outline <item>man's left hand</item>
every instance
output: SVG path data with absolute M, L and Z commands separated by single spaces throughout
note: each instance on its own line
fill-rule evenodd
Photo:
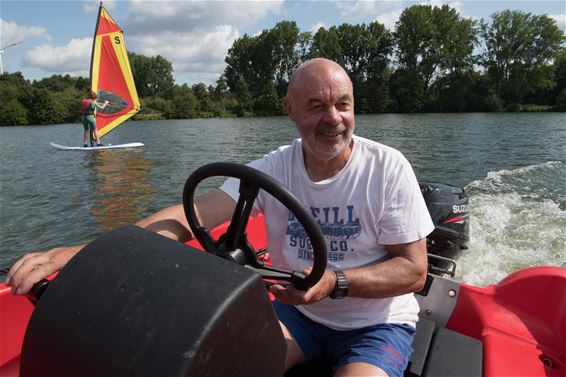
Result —
M 333 289 L 336 283 L 336 277 L 333 271 L 326 270 L 324 274 L 317 284 L 305 291 L 298 290 L 291 284 L 273 284 L 268 290 L 274 295 L 277 300 L 285 304 L 292 305 L 307 305 L 315 303 L 329 296 Z M 310 274 L 311 268 L 304 271 L 305 275 Z

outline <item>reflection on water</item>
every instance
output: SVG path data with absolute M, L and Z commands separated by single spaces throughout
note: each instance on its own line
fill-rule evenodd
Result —
M 148 204 L 154 197 L 155 193 L 149 184 L 149 176 L 151 171 L 152 162 L 146 159 L 140 151 L 133 150 L 128 153 L 113 153 L 114 151 L 106 150 L 91 154 L 88 166 L 94 172 L 94 188 L 95 192 L 91 209 L 93 218 L 100 224 L 100 231 L 105 232 L 122 225 L 134 223 L 140 219 L 140 214 L 144 212 Z

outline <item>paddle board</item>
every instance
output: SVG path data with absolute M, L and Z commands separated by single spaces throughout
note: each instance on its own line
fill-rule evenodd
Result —
M 113 149 L 128 148 L 141 147 L 145 144 L 137 142 L 132 143 L 122 144 L 111 145 L 113 144 L 108 144 L 101 146 L 95 146 L 91 147 L 89 146 L 85 147 L 79 146 L 81 147 L 73 146 L 66 146 L 53 143 L 50 143 L 50 145 L 58 149 L 63 150 L 78 150 L 87 151 L 102 150 Z

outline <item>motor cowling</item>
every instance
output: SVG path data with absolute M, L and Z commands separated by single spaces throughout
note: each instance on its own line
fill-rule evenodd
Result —
M 433 231 L 427 238 L 427 252 L 431 254 L 446 258 L 455 259 L 462 250 L 467 248 L 467 244 L 469 240 L 469 199 L 467 194 L 463 188 L 447 184 L 428 182 L 419 182 L 419 185 L 435 227 Z M 433 260 L 429 258 L 432 265 L 443 268 L 447 267 L 448 263 L 441 260 Z

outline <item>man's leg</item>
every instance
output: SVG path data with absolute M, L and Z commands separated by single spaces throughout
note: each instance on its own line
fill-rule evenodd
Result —
M 334 377 L 352 377 L 356 376 L 373 377 L 387 377 L 388 375 L 385 371 L 373 365 L 366 363 L 355 362 L 353 363 L 347 364 L 340 368 L 339 368 Z
M 285 371 L 289 370 L 293 366 L 306 362 L 304 356 L 300 346 L 293 336 L 284 324 L 280 321 L 279 321 L 285 340 L 287 346 L 287 350 L 285 362 Z
M 316 324 L 296 310 L 293 306 L 287 305 L 276 301 L 273 303 L 287 347 L 287 351 L 285 363 L 285 371 L 294 366 L 315 358 L 321 354 L 320 339 L 315 328 Z
M 327 344 L 329 353 L 334 355 L 334 375 L 339 377 L 354 376 L 383 376 L 402 377 L 413 351 L 412 342 L 415 332 L 415 328 L 407 324 L 379 324 L 363 328 L 334 334 Z

